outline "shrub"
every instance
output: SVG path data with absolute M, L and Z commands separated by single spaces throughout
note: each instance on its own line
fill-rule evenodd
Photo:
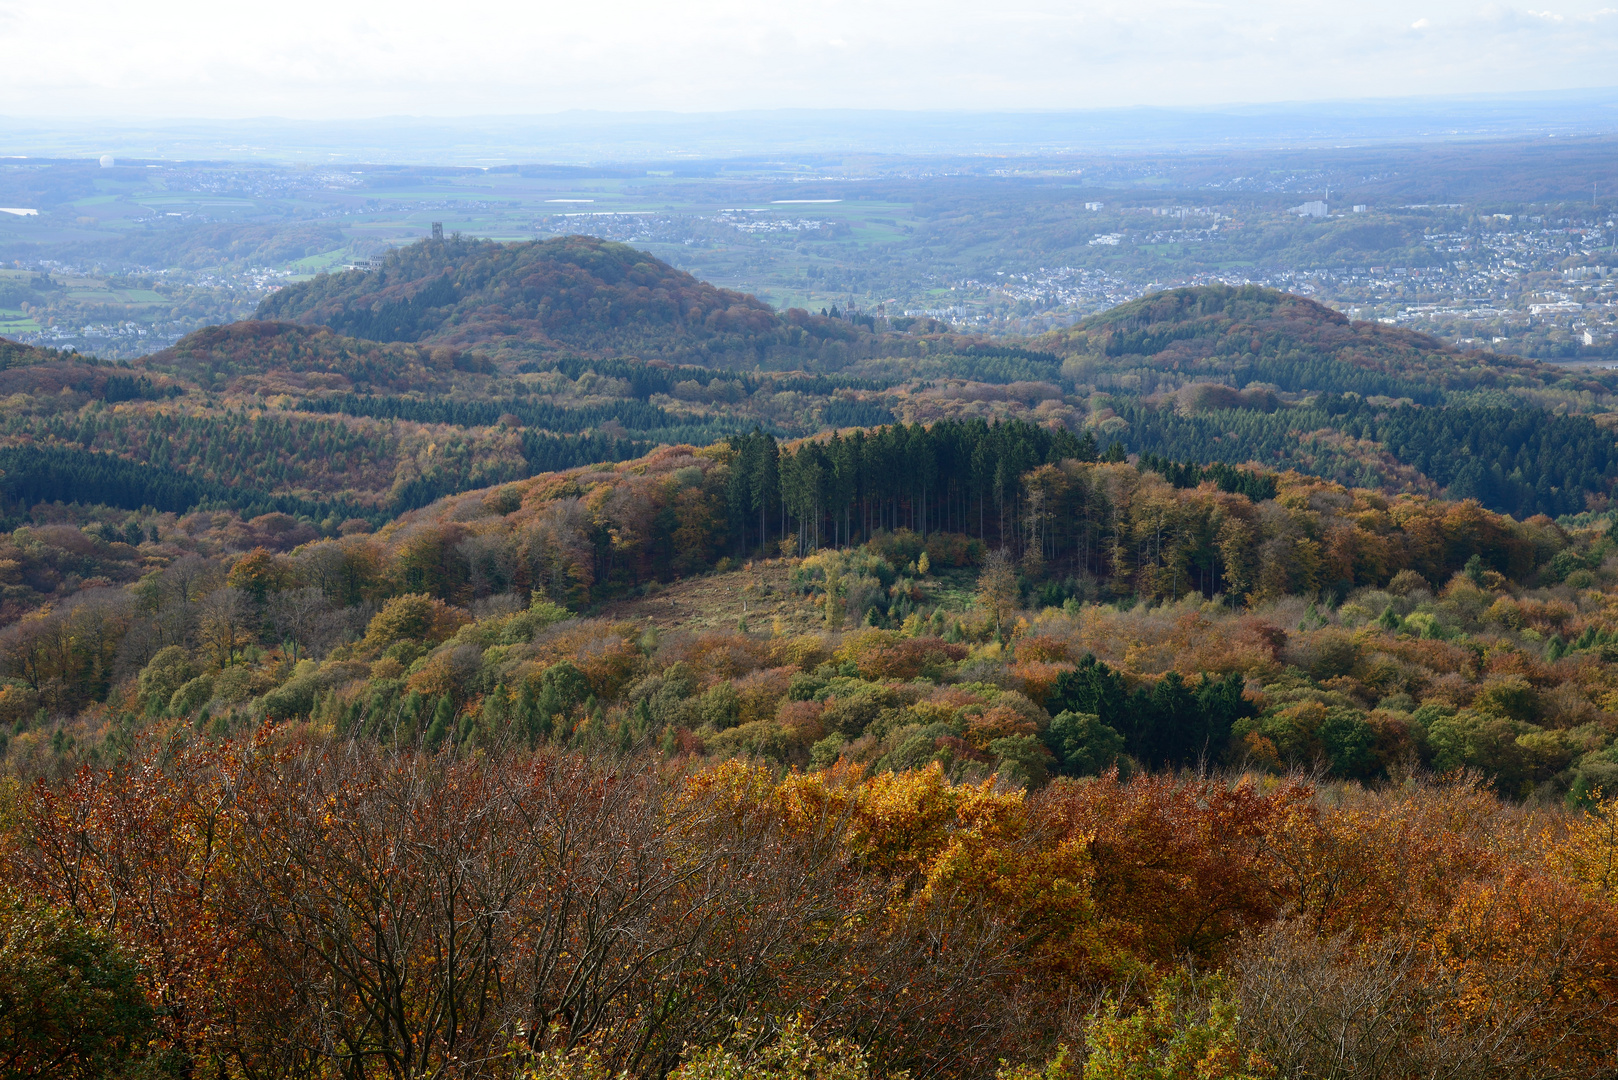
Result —
M 1238 1018 L 1235 1004 L 1224 992 L 1222 983 L 1197 988 L 1188 978 L 1173 977 L 1162 981 L 1148 1004 L 1126 1014 L 1115 1004 L 1093 1018 L 1086 1029 L 1086 1041 L 1090 1051 L 1083 1073 L 1084 1080 L 1268 1080 L 1275 1072 L 1259 1055 L 1244 1050 L 1238 1032 Z
M 1100 721 L 1097 715 L 1064 711 L 1052 720 L 1044 738 L 1062 772 L 1072 775 L 1098 775 L 1115 765 L 1124 748 L 1124 740 L 1116 730 Z
M 138 691 L 142 701 L 147 701 L 155 696 L 164 704 L 168 703 L 179 688 L 197 676 L 197 671 L 187 652 L 180 646 L 172 645 L 159 650 L 141 671 L 137 678 Z
M 170 712 L 177 716 L 188 716 L 196 712 L 214 696 L 214 679 L 204 674 L 188 681 L 175 691 L 169 703 Z
M 373 617 L 368 625 L 362 648 L 378 652 L 397 642 L 440 642 L 449 638 L 468 618 L 465 612 L 448 606 L 442 600 L 422 594 L 412 593 L 393 598 Z
M 307 716 L 313 707 L 319 684 L 312 676 L 292 679 L 264 696 L 265 715 L 274 720 L 283 720 Z
M 998 759 L 998 772 L 1030 789 L 1043 786 L 1049 777 L 1050 753 L 1036 736 L 1030 734 L 994 738 L 988 745 L 987 750 Z
M 685 1060 L 670 1076 L 670 1080 L 868 1080 L 872 1072 L 865 1054 L 856 1043 L 839 1039 L 820 1042 L 804 1028 L 800 1021 L 794 1020 L 785 1025 L 777 1037 L 760 1045 L 759 1033 L 743 1028 L 732 1038 L 730 1046 L 720 1044 L 701 1050 L 689 1049 Z M 891 1080 L 906 1080 L 906 1073 L 892 1075 Z
M 87 926 L 68 911 L 29 902 L 0 900 L 0 1058 L 7 1076 L 73 1080 L 119 1075 L 127 1062 L 144 1048 L 153 1034 L 153 1012 L 137 982 L 137 964 L 122 951 L 110 935 Z

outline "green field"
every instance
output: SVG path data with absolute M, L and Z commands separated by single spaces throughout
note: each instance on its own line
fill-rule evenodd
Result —
M 299 274 L 313 274 L 340 268 L 352 258 L 350 247 L 342 247 L 294 261 L 288 264 L 288 268 Z

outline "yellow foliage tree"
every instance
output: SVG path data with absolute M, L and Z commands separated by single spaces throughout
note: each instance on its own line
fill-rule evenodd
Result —
M 1189 980 L 1174 976 L 1161 982 L 1148 1004 L 1125 1015 L 1116 1004 L 1092 1018 L 1085 1038 L 1090 1052 L 1083 1069 L 1082 1080 L 1268 1080 L 1275 1073 L 1261 1057 L 1244 1050 L 1239 1039 L 1237 1009 L 1215 982 L 1206 1001 L 1191 992 Z

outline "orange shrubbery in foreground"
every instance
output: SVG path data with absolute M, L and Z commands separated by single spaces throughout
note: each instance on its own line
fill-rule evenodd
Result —
M 1571 814 L 1528 811 L 1463 782 L 1368 791 L 1277 779 L 1152 776 L 1056 781 L 1036 791 L 949 781 L 939 767 L 868 776 L 849 764 L 805 775 L 729 761 L 690 769 L 635 758 L 606 763 L 560 752 L 457 759 L 267 733 L 252 743 L 167 743 L 115 768 L 21 791 L 2 848 L 8 920 L 47 904 L 103 935 L 138 964 L 138 988 L 153 1010 L 144 1067 L 227 1076 L 509 1075 L 536 1068 L 660 1075 L 750 1024 L 752 1057 L 778 1023 L 861 1049 L 861 1069 L 970 1077 L 1067 1051 L 1046 1070 L 1120 1076 L 1171 1045 L 1200 1047 L 1196 1075 L 1415 1075 L 1446 1061 L 1462 1075 L 1593 1076 L 1610 1072 L 1618 1026 L 1618 835 L 1613 804 Z M 0 1046 L 44 1037 L 0 1016 Z

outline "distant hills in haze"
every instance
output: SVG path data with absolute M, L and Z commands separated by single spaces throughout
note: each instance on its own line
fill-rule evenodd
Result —
M 1424 405 L 1440 404 L 1451 391 L 1529 389 L 1571 382 L 1595 393 L 1610 392 L 1608 384 L 1531 360 L 1456 347 L 1424 334 L 1371 321 L 1357 321 L 1310 299 L 1270 289 L 1214 285 L 1162 291 L 1125 303 L 1034 340 L 1034 345 L 1073 359 L 1069 373 L 1117 371 L 1139 365 L 1154 371 L 1236 386 L 1263 383 L 1285 392 L 1327 391 L 1407 400 Z
M 195 505 L 282 512 L 334 526 L 355 515 L 378 522 L 442 496 L 573 466 L 638 457 L 659 444 L 705 445 L 758 428 L 782 440 L 898 423 L 1022 421 L 1091 437 L 1095 448 L 1168 461 L 1291 468 L 1364 488 L 1466 497 L 1519 517 L 1604 510 L 1618 481 L 1618 376 L 1456 348 L 1418 333 L 1347 317 L 1305 298 L 1255 286 L 1207 286 L 1158 292 L 1032 340 L 988 340 L 958 333 L 934 321 L 774 310 L 754 297 L 711 285 L 625 244 L 578 236 L 508 244 L 452 238 L 398 248 L 376 267 L 320 276 L 272 294 L 250 320 L 205 329 L 128 365 L 0 342 L 0 391 L 12 406 L 0 427 L 0 494 L 17 506 L 51 499 L 179 510 Z
M 259 305 L 256 318 L 327 326 L 340 333 L 376 341 L 482 348 L 498 353 L 540 356 L 562 350 L 750 366 L 787 359 L 814 360 L 833 342 L 845 346 L 863 336 L 852 323 L 802 312 L 778 313 L 755 297 L 708 284 L 630 246 L 581 235 L 512 244 L 454 238 L 395 249 L 378 268 L 326 275 L 277 291 Z

